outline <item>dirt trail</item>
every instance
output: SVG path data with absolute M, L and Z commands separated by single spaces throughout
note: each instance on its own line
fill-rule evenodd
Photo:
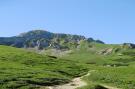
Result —
M 75 78 L 69 83 L 62 85 L 51 86 L 45 87 L 40 88 L 42 89 L 74 89 L 85 86 L 88 84 L 86 82 L 81 79 L 84 77 L 89 76 L 91 72 L 95 71 L 96 70 L 91 70 L 93 71 L 87 72 L 89 73 L 81 77 Z M 120 89 L 118 88 L 117 88 L 109 86 L 102 84 L 100 85 L 102 86 L 109 89 Z
M 77 89 L 75 88 L 86 86 L 88 84 L 86 82 L 82 80 L 83 77 L 91 75 L 90 74 L 90 72 L 84 76 L 76 78 L 73 79 L 70 83 L 62 85 L 59 85 L 46 87 L 43 88 L 43 87 L 40 89 Z

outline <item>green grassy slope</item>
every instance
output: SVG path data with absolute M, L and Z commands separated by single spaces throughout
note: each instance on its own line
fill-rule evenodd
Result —
M 124 48 L 120 45 L 112 45 L 100 44 L 94 43 L 88 44 L 84 42 L 82 42 L 82 46 L 78 50 L 74 50 L 73 52 L 63 58 L 66 58 L 72 60 L 77 61 L 81 63 L 85 64 L 85 65 L 89 70 L 89 71 L 93 70 L 95 71 L 91 72 L 91 75 L 85 78 L 83 79 L 88 82 L 89 85 L 78 89 L 97 89 L 95 88 L 97 85 L 101 85 L 104 84 L 109 86 L 117 87 L 123 89 L 135 89 L 135 49 L 125 48 Z M 103 50 L 110 50 L 112 51 L 108 54 L 102 54 L 101 52 L 105 53 L 104 52 Z
M 87 76 L 83 79 L 88 82 L 88 86 L 83 87 L 78 89 L 96 89 L 97 85 L 101 85 L 104 84 L 109 86 L 116 87 L 123 89 L 135 89 L 135 49 L 128 48 L 124 48 L 120 45 L 99 44 L 94 42 L 90 43 L 86 41 L 82 41 L 78 47 L 68 54 L 59 58 L 55 58 L 55 57 L 38 54 L 20 49 L 15 48 L 6 46 L 0 46 L 0 89 L 35 89 L 41 87 L 39 86 L 44 86 L 62 84 L 70 81 L 72 78 L 86 74 L 86 72 L 91 71 L 91 72 L 90 76 Z
M 35 89 L 40 87 L 41 86 L 45 86 L 59 84 L 65 83 L 70 81 L 74 77 L 83 75 L 87 70 L 88 69 L 84 68 L 81 64 L 80 66 L 79 63 L 67 60 L 59 60 L 61 59 L 46 56 L 30 52 L 24 50 L 6 46 L 0 46 L 0 89 Z

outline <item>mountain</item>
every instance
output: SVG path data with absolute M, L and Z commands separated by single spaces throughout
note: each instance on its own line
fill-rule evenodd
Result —
M 32 30 L 34 31 L 30 31 L 25 33 L 21 33 L 20 35 L 11 37 L 0 37 L 0 45 L 4 45 L 16 47 L 21 48 L 34 48 L 41 49 L 48 48 L 63 49 L 69 49 L 76 48 L 81 44 L 78 44 L 82 41 L 93 42 L 104 44 L 105 43 L 99 40 L 95 40 L 92 38 L 87 38 L 83 36 L 79 35 L 64 34 L 58 33 L 52 33 L 47 31 L 41 30 Z
M 0 40 L 0 89 L 48 89 L 51 87 L 67 85 L 67 84 L 73 87 L 80 84 L 75 84 L 71 81 L 80 78 L 82 78 L 85 83 L 86 81 L 86 86 L 77 89 L 107 89 L 111 88 L 120 89 L 135 89 L 135 44 L 131 43 L 117 44 L 105 44 L 99 40 L 95 40 L 92 38 L 87 38 L 83 36 L 67 34 L 53 33 L 47 31 L 39 30 L 33 30 L 35 31 L 30 31 L 26 33 L 23 33 L 17 36 L 11 37 L 1 37 Z M 35 48 L 42 49 L 46 50 L 35 50 Z M 60 89 L 65 89 L 64 87 Z M 71 88 L 66 86 L 69 89 Z M 27 48 L 29 49 L 22 49 Z

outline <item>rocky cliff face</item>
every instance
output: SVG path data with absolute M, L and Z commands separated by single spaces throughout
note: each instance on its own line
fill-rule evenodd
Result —
M 95 40 L 91 38 L 85 38 L 84 36 L 76 35 L 66 34 L 52 33 L 47 31 L 41 30 L 32 30 L 34 31 L 30 31 L 26 33 L 23 33 L 17 36 L 11 37 L 0 37 L 0 45 L 5 45 L 17 47 L 22 48 L 35 48 L 40 49 L 49 48 L 64 49 L 68 49 L 75 48 L 80 44 L 78 43 L 82 40 L 85 40 L 89 42 L 95 42 L 104 44 L 102 43 L 105 43 L 99 40 Z
M 135 44 L 131 43 L 124 43 L 123 45 L 122 43 L 122 48 L 127 48 L 131 49 L 135 48 Z

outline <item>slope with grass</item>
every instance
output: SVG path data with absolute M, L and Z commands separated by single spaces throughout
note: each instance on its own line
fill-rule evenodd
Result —
M 87 72 L 87 69 L 83 67 L 83 66 L 76 62 L 67 60 L 64 60 L 56 58 L 50 56 L 50 57 L 34 53 L 20 49 L 12 47 L 4 46 L 0 46 L 0 89 L 37 89 L 41 87 L 39 86 L 45 86 L 61 84 L 69 82 L 72 78 L 83 75 L 84 74 Z
M 67 58 L 71 60 L 75 60 L 85 64 L 86 67 L 90 70 L 96 70 L 93 72 L 91 72 L 91 75 L 84 78 L 84 79 L 88 84 L 87 86 L 80 88 L 77 89 L 106 89 L 106 86 L 112 87 L 118 89 L 116 88 L 125 89 L 135 89 L 135 49 L 126 47 L 124 49 L 122 45 L 113 45 L 99 44 L 91 43 L 91 45 L 89 48 L 87 45 L 86 49 L 84 43 L 82 47 L 82 48 L 78 50 L 74 50 L 71 54 L 66 56 L 65 58 Z M 109 49 L 111 49 L 111 51 L 105 51 Z
M 39 39 L 38 37 L 41 37 L 40 41 L 44 43 L 44 42 L 48 41 L 54 43 L 58 42 L 61 46 L 65 46 L 69 48 L 69 49 L 58 48 L 46 46 L 48 47 L 41 50 L 36 50 L 36 52 L 35 53 L 33 48 L 38 45 L 37 44 L 32 48 L 24 49 L 20 48 L 22 49 L 6 46 L 0 46 L 0 89 L 37 89 L 41 87 L 51 86 L 58 85 L 62 85 L 66 83 L 70 83 L 73 78 L 79 77 L 85 75 L 89 71 L 94 70 L 89 76 L 85 76 L 83 79 L 87 82 L 87 85 L 77 89 L 105 89 L 111 87 L 115 89 L 115 88 L 126 89 L 135 89 L 135 46 L 134 44 L 126 43 L 122 45 L 123 44 L 103 44 L 102 42 L 98 41 L 98 42 L 89 38 L 90 39 L 85 39 L 81 36 L 63 34 L 59 34 L 58 39 L 53 39 L 49 38 L 48 40 L 44 39 L 45 41 L 41 40 L 43 36 L 44 37 L 48 37 L 45 33 L 49 35 L 53 33 L 49 33 L 44 30 L 45 34 L 42 34 L 40 30 L 27 34 L 22 34 L 19 38 L 22 42 L 26 42 L 21 38 L 24 37 L 29 37 L 33 45 L 33 42 L 38 43 Z M 0 38 L 1 43 L 0 44 L 2 44 L 9 45 L 7 43 L 13 42 L 13 44 L 17 42 L 18 43 L 17 46 L 9 44 L 10 46 L 14 46 L 17 47 L 23 45 L 20 42 L 17 36 L 17 39 L 13 37 L 12 39 L 10 38 Z M 33 36 L 35 39 L 35 33 L 37 38 L 35 42 L 33 39 Z M 76 41 L 76 39 L 80 39 Z M 71 44 L 74 43 L 75 41 L 75 44 Z M 68 38 L 68 42 L 67 41 Z

